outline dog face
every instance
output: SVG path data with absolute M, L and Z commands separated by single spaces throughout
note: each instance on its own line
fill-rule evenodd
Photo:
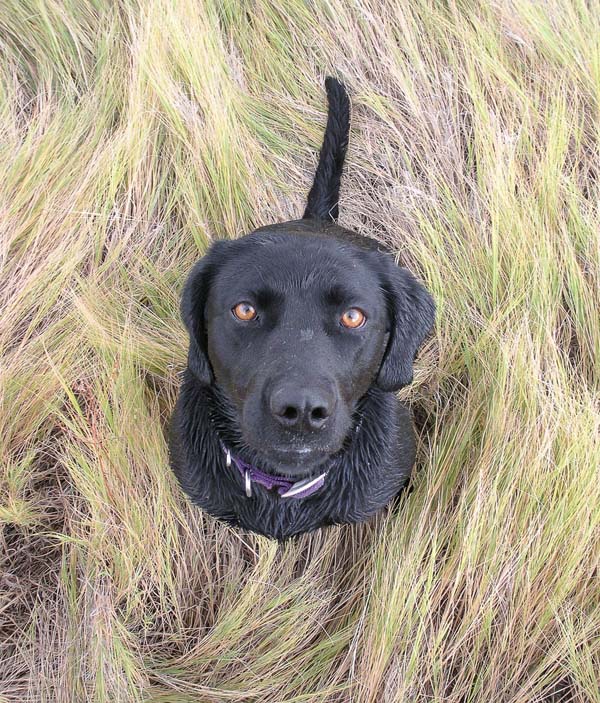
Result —
M 240 438 L 267 466 L 276 467 L 278 473 L 296 477 L 304 476 L 340 449 L 353 429 L 356 406 L 372 384 L 391 392 L 411 382 L 414 354 L 433 324 L 433 304 L 429 295 L 407 270 L 397 267 L 388 254 L 325 234 L 308 235 L 282 231 L 263 229 L 236 241 L 219 241 L 193 269 L 186 284 L 182 300 L 182 316 L 190 335 L 188 366 L 200 383 L 217 385 L 235 414 L 233 420 Z

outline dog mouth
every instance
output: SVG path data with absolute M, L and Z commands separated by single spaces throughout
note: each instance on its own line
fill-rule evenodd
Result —
M 308 457 L 312 455 L 317 451 L 319 451 L 307 446 L 297 448 L 293 447 L 277 446 L 272 449 L 276 452 L 285 455 L 295 456 L 302 457 Z
M 331 452 L 323 449 L 306 446 L 300 446 L 298 447 L 277 445 L 266 451 L 261 452 L 267 460 L 269 464 L 277 473 L 296 477 L 309 475 L 315 471 L 317 467 L 324 463 L 331 456 Z

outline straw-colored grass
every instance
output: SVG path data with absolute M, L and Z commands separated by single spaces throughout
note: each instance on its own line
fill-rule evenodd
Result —
M 596 703 L 600 702 L 600 185 L 600 6 L 597 0 L 397 1 L 89 0 L 2 0 L 0 11 L 0 218 L 2 401 L 0 407 L 0 701 L 70 703 L 296 702 Z M 438 302 L 437 330 L 420 355 L 414 384 L 401 395 L 415 410 L 420 439 L 413 491 L 396 513 L 384 513 L 367 525 L 334 527 L 283 545 L 231 530 L 187 504 L 168 467 L 165 431 L 186 356 L 187 337 L 178 316 L 178 300 L 185 275 L 210 241 L 300 215 L 311 179 L 325 119 L 323 77 L 331 73 L 345 79 L 353 95 L 353 124 L 341 205 L 341 223 L 384 240 L 424 280 Z

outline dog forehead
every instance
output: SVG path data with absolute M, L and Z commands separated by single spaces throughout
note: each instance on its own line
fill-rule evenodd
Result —
M 365 252 L 350 244 L 324 238 L 289 237 L 264 238 L 250 237 L 236 241 L 236 246 L 221 268 L 215 280 L 216 294 L 228 292 L 232 289 L 247 290 L 266 288 L 282 293 L 305 291 L 315 293 L 342 284 L 346 290 L 377 296 L 379 291 L 378 276 L 369 263 Z

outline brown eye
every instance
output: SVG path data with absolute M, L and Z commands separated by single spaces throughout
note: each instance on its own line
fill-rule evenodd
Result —
M 249 321 L 253 320 L 257 317 L 257 313 L 254 307 L 250 304 L 246 302 L 239 302 L 232 310 L 233 314 L 241 321 Z
M 351 308 L 344 312 L 341 318 L 341 323 L 346 327 L 351 329 L 355 329 L 363 326 L 366 321 L 366 316 L 360 309 L 356 308 Z

